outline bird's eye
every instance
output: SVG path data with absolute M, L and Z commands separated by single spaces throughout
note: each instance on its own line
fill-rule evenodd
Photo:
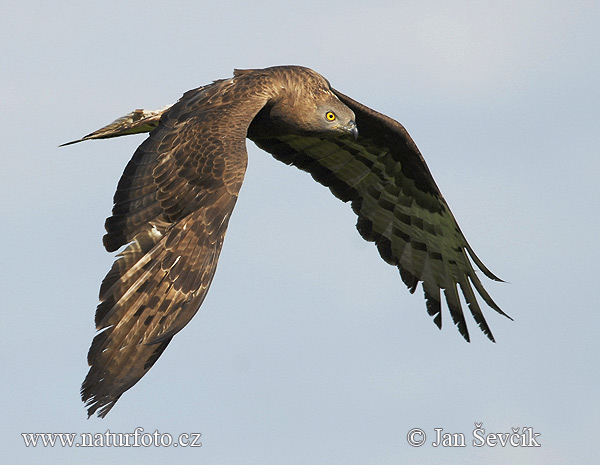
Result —
M 326 119 L 329 121 L 334 121 L 336 118 L 336 114 L 330 111 L 326 113 Z

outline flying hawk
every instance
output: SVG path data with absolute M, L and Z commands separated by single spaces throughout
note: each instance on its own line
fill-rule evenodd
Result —
M 375 243 L 383 260 L 396 267 L 412 294 L 421 281 L 428 313 L 440 329 L 442 322 L 441 311 L 442 289 L 451 317 L 466 341 L 470 340 L 459 296 L 459 286 L 475 322 L 490 340 L 494 339 L 475 296 L 474 289 L 490 308 L 507 317 L 486 291 L 474 270 L 473 263 L 490 279 L 500 280 L 483 265 L 467 242 L 413 140 L 402 125 L 332 88 L 327 80 L 313 70 L 297 66 L 281 66 L 264 69 L 234 71 L 234 76 L 187 92 L 176 104 L 157 111 L 137 110 L 76 142 L 150 131 L 148 138 L 138 147 L 117 185 L 112 216 L 106 219 L 104 245 L 109 253 L 124 247 L 103 281 L 95 319 L 97 332 L 88 354 L 90 369 L 80 391 L 89 413 L 104 417 L 122 395 L 145 375 L 175 336 L 198 311 L 212 281 L 227 228 L 247 166 L 246 137 L 279 160 L 309 172 L 315 180 L 328 187 L 336 197 L 350 204 L 358 216 L 357 229 L 364 239 Z

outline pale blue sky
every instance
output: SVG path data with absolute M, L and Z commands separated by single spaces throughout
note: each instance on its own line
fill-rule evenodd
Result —
M 0 19 L 0 100 L 3 105 L 0 193 L 3 203 L 0 353 L 2 380 L 0 445 L 5 463 L 88 464 L 370 464 L 594 464 L 600 410 L 598 378 L 598 306 L 600 135 L 600 8 L 597 2 L 507 1 L 444 1 L 160 2 L 149 0 L 122 2 L 5 2 Z M 469 320 L 473 343 L 464 342 L 444 312 L 444 328 L 440 333 L 426 313 L 421 291 L 410 296 L 395 270 L 380 259 L 375 247 L 358 237 L 353 212 L 305 173 L 286 166 L 249 144 L 250 167 L 230 226 L 215 280 L 203 307 L 142 381 L 125 394 L 105 420 L 87 419 L 77 391 L 87 371 L 86 354 L 94 333 L 93 318 L 99 285 L 114 258 L 101 247 L 103 226 L 119 176 L 143 135 L 58 148 L 60 143 L 77 138 L 135 108 L 156 108 L 174 101 L 189 89 L 231 75 L 232 69 L 275 65 L 300 64 L 319 70 L 339 90 L 403 123 L 418 145 L 470 243 L 489 268 L 509 284 L 486 282 L 486 288 L 515 322 L 485 311 L 498 343 L 490 344 Z M 25 448 L 20 432 L 131 433 L 137 427 L 173 434 L 201 432 L 202 448 Z M 510 432 L 512 427 L 534 427 L 542 448 L 471 447 L 474 422 L 483 422 L 487 432 Z M 466 434 L 466 448 L 410 447 L 405 434 L 413 427 Z

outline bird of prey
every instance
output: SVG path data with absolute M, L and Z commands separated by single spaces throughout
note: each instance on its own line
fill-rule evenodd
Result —
M 112 214 L 105 222 L 104 246 L 110 253 L 124 247 L 102 283 L 95 319 L 97 333 L 87 354 L 90 370 L 80 390 L 89 415 L 105 416 L 124 392 L 132 387 L 153 365 L 174 337 L 199 310 L 213 278 L 228 224 L 247 166 L 246 137 L 279 160 L 308 172 L 343 202 L 349 202 L 358 217 L 357 229 L 364 239 L 375 243 L 383 260 L 399 269 L 401 278 L 412 294 L 421 282 L 428 312 L 439 329 L 442 324 L 442 290 L 452 319 L 465 340 L 470 341 L 458 291 L 459 287 L 475 322 L 490 340 L 495 341 L 475 295 L 475 290 L 489 307 L 506 316 L 484 288 L 473 266 L 477 266 L 489 279 L 498 280 L 484 265 L 468 244 L 413 140 L 400 123 L 367 107 L 331 87 L 328 81 L 315 71 L 301 66 L 280 66 L 263 69 L 235 70 L 233 76 L 186 92 L 176 104 L 157 111 L 137 110 L 76 142 L 150 131 L 127 165 L 116 189 Z

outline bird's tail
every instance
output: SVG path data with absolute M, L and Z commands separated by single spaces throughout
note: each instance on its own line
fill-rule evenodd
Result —
M 149 110 L 137 109 L 115 120 L 109 124 L 79 139 L 68 142 L 60 145 L 61 147 L 92 139 L 101 139 L 117 137 L 131 134 L 146 133 L 151 131 L 157 126 L 161 115 L 173 105 L 168 105 L 157 110 Z

